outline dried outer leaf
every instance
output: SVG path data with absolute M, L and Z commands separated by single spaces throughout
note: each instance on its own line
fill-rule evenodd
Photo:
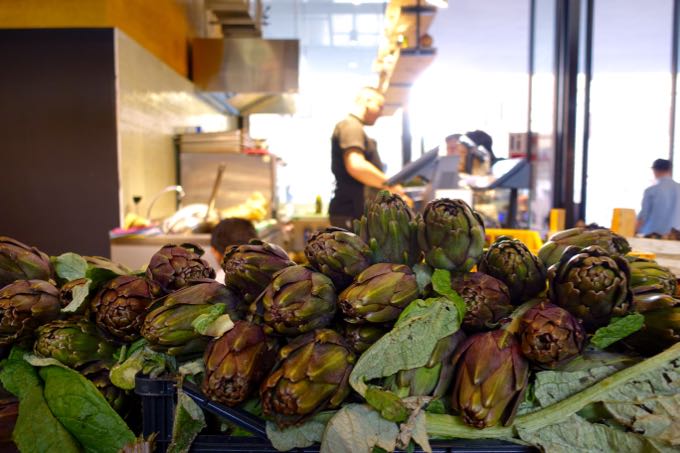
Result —
M 167 451 L 169 453 L 188 453 L 192 443 L 195 438 L 206 425 L 205 417 L 202 410 L 191 397 L 187 396 L 178 385 L 178 397 L 173 426 L 172 441 Z
M 296 449 L 309 447 L 316 443 L 320 443 L 328 422 L 331 418 L 335 415 L 336 411 L 321 412 L 302 424 L 298 426 L 289 427 L 284 429 L 279 429 L 276 424 L 268 421 L 266 424 L 267 437 L 275 448 L 280 451 L 287 451 Z
M 375 446 L 388 451 L 394 451 L 399 430 L 397 425 L 382 418 L 379 413 L 366 405 L 350 404 L 343 407 L 329 422 L 323 436 L 321 448 L 321 453 L 344 453 L 371 452 Z
M 614 417 L 616 421 L 636 432 L 675 446 L 680 446 L 680 394 L 662 395 L 642 399 L 638 397 L 637 401 L 605 401 L 604 405 L 608 412 Z

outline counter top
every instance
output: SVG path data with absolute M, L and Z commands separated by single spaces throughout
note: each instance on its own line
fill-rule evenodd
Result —
M 193 243 L 199 245 L 209 245 L 210 243 L 211 235 L 209 234 L 168 235 L 164 234 L 165 235 L 158 235 L 148 236 L 138 235 L 113 238 L 110 240 L 111 244 L 120 245 L 155 245 L 162 246 L 168 244 L 172 244 Z

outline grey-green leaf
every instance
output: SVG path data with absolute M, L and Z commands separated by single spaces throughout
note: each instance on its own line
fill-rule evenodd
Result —
M 267 421 L 266 428 L 267 435 L 274 448 L 280 451 L 287 451 L 299 448 L 306 448 L 316 443 L 321 442 L 324 431 L 329 420 L 335 415 L 336 411 L 329 411 L 320 413 L 301 425 L 297 426 L 293 426 L 285 429 L 279 429 L 274 423 Z
M 192 398 L 188 396 L 178 387 L 178 397 L 173 428 L 172 441 L 167 451 L 169 453 L 187 453 L 191 447 L 194 439 L 206 425 L 204 414 L 200 407 L 196 404 Z
M 366 405 L 350 404 L 343 407 L 329 422 L 322 438 L 321 453 L 352 453 L 371 452 L 375 446 L 388 451 L 394 451 L 396 447 L 396 440 L 399 433 L 397 425 L 382 418 L 379 413 Z
M 54 259 L 55 270 L 58 277 L 66 281 L 70 281 L 85 277 L 88 267 L 86 260 L 81 255 L 69 252 L 58 256 Z

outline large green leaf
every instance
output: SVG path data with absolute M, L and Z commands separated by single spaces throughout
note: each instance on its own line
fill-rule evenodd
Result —
M 394 451 L 396 447 L 396 440 L 399 433 L 397 425 L 382 418 L 379 413 L 368 406 L 357 404 L 350 404 L 343 407 L 329 422 L 323 436 L 321 448 L 321 453 L 347 453 L 370 452 L 375 446 L 388 451 Z
M 64 281 L 70 281 L 85 277 L 88 269 L 88 265 L 85 259 L 81 256 L 77 254 L 69 252 L 70 253 L 65 253 L 54 258 L 54 265 L 57 276 Z

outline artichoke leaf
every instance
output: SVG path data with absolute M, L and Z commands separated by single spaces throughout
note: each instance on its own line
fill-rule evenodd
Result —
M 53 257 L 53 261 L 56 273 L 59 278 L 64 281 L 70 281 L 85 277 L 88 269 L 87 261 L 81 256 L 75 253 L 69 252 Z
M 173 426 L 172 441 L 168 449 L 168 453 L 187 453 L 189 450 L 193 441 L 198 434 L 206 425 L 205 417 L 202 410 L 193 399 L 184 393 L 178 385 L 178 392 L 177 403 Z
M 458 312 L 459 319 L 463 320 L 467 309 L 465 302 L 456 291 L 452 289 L 451 282 L 451 275 L 450 271 L 443 269 L 435 269 L 432 278 L 432 283 L 434 291 L 452 301 L 455 305 Z
M 72 299 L 67 306 L 62 309 L 62 313 L 79 313 L 81 309 L 86 302 L 89 295 L 92 283 L 92 280 L 88 279 L 84 279 L 83 283 L 78 284 L 71 289 Z
M 396 440 L 399 433 L 397 425 L 382 418 L 379 413 L 366 405 L 356 404 L 349 404 L 340 409 L 329 422 L 323 435 L 320 453 L 348 453 L 372 451 L 375 446 L 388 451 L 394 451 L 396 447 Z
M 281 429 L 273 422 L 267 421 L 266 426 L 267 437 L 275 448 L 280 451 L 287 451 L 299 448 L 306 448 L 320 442 L 329 420 L 334 416 L 337 411 L 324 411 L 316 415 L 301 425 Z
M 618 318 L 613 318 L 607 326 L 597 329 L 590 341 L 591 344 L 599 348 L 603 349 L 636 332 L 644 326 L 645 320 L 644 314 L 634 313 L 624 317 Z

